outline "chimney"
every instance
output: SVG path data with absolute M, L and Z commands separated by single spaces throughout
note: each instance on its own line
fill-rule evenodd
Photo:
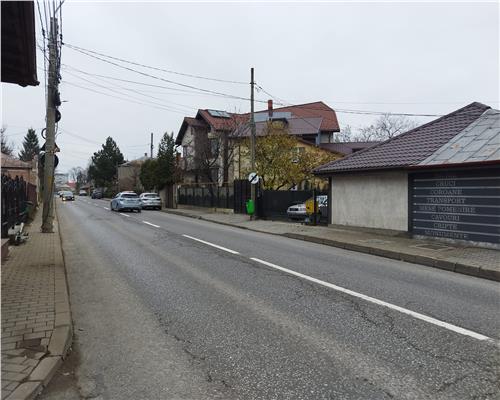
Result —
M 270 99 L 268 101 L 268 113 L 269 119 L 272 119 L 273 117 L 273 101 L 274 100 Z

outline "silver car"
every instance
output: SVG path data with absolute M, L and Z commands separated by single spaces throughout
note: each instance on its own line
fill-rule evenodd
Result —
M 140 198 L 136 193 L 132 192 L 120 192 L 112 199 L 110 203 L 110 207 L 111 211 L 124 211 L 126 210 L 133 211 L 135 210 L 140 213 L 142 208 L 142 204 Z
M 306 206 L 305 202 L 297 204 L 294 204 L 288 207 L 287 211 L 287 215 L 289 219 L 295 219 L 300 220 L 305 219 L 308 215 L 307 216 Z M 315 198 L 318 204 L 318 209 L 317 211 L 320 218 L 327 216 L 328 212 L 328 196 L 324 195 L 319 195 Z M 312 199 L 307 200 L 313 200 Z
M 157 193 L 141 193 L 140 197 L 142 204 L 142 208 L 145 209 L 149 208 L 150 209 L 156 209 L 161 210 L 162 205 L 161 200 L 161 199 Z

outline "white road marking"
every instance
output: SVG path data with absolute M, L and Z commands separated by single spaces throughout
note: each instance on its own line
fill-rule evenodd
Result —
M 239 254 L 239 252 L 223 247 L 206 241 L 200 239 L 187 235 L 183 234 L 182 236 L 202 243 L 219 249 L 230 253 L 233 254 Z
M 160 226 L 156 225 L 146 221 L 141 221 L 144 223 L 152 226 L 158 228 L 160 228 Z
M 118 213 L 121 215 L 126 217 L 130 217 L 131 216 L 123 213 Z
M 103 207 L 104 209 L 109 210 L 109 208 L 107 207 Z
M 496 340 L 487 336 L 451 324 L 404 308 L 351 290 L 323 281 L 312 277 L 271 263 L 257 258 L 249 258 L 252 260 L 267 266 L 287 273 L 315 283 L 335 290 L 364 300 L 378 305 L 383 306 L 421 320 L 441 327 L 460 334 L 462 335 L 469 336 L 475 339 L 483 341 L 490 341 L 496 344 Z

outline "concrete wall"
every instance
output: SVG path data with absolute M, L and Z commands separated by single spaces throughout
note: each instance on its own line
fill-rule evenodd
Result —
M 335 224 L 403 231 L 408 231 L 408 177 L 406 172 L 363 173 L 333 176 L 330 190 L 332 202 L 331 209 L 331 223 Z

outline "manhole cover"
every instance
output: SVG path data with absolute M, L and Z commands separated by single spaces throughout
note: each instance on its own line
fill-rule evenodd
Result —
M 415 245 L 410 247 L 414 247 L 422 249 L 438 251 L 441 250 L 449 250 L 454 248 L 445 245 L 435 244 L 418 244 L 420 245 Z

